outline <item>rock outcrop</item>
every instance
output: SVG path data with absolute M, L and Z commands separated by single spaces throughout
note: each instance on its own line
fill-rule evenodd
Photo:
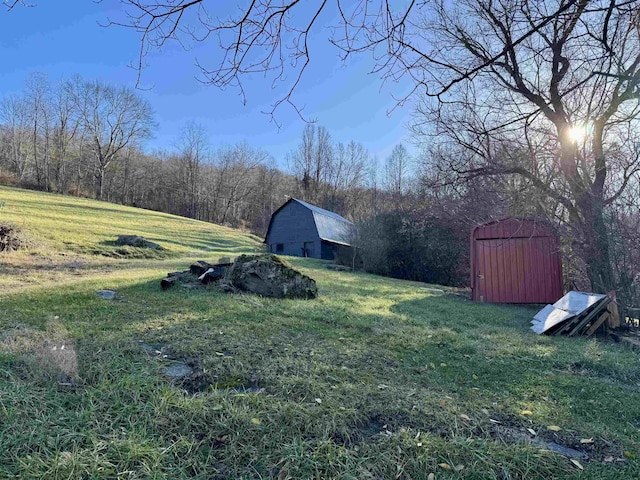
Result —
M 309 299 L 316 298 L 318 293 L 316 281 L 294 269 L 287 263 L 275 255 L 266 254 L 264 255 L 243 255 L 237 258 L 233 265 L 229 268 L 224 277 L 220 282 L 220 286 L 223 291 L 237 290 L 256 294 L 264 297 L 283 298 L 294 298 Z

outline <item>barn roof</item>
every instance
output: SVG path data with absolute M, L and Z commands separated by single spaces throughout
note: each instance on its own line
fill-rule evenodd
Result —
M 271 223 L 276 213 L 286 205 L 293 201 L 298 203 L 311 211 L 313 215 L 315 223 L 320 239 L 328 242 L 350 246 L 351 237 L 355 227 L 354 224 L 338 214 L 321 208 L 301 200 L 292 198 L 273 213 L 267 233 L 267 238 L 271 227 Z

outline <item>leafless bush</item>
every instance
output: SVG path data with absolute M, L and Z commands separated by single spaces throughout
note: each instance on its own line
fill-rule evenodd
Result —
M 14 224 L 6 222 L 0 222 L 0 252 L 4 251 L 7 252 L 17 250 L 28 247 L 28 240 L 21 228 Z
M 12 186 L 16 186 L 20 183 L 18 177 L 14 173 L 0 169 L 0 185 Z

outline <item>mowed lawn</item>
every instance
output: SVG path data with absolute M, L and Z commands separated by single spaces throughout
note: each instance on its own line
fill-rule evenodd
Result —
M 635 479 L 640 478 L 640 365 L 638 353 L 604 341 L 535 336 L 527 327 L 535 309 L 476 304 L 448 292 L 442 295 L 422 284 L 327 270 L 325 261 L 288 258 L 294 266 L 318 281 L 320 296 L 314 300 L 280 300 L 218 293 L 215 289 L 177 288 L 162 292 L 158 281 L 169 271 L 185 268 L 192 262 L 259 250 L 261 239 L 226 228 L 144 210 L 0 187 L 0 219 L 20 224 L 33 240 L 31 250 L 0 255 L 0 478 L 96 479 L 280 479 Z M 119 233 L 139 234 L 167 248 L 161 256 L 140 259 L 136 251 L 117 254 L 112 242 Z M 193 369 L 184 380 L 171 379 L 164 371 L 179 361 Z M 103 300 L 94 293 L 103 288 L 117 291 L 115 300 Z M 574 460 L 553 451 L 555 446 L 573 449 Z

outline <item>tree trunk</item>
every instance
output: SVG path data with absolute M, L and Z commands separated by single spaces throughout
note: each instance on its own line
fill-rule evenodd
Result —
M 584 238 L 583 258 L 586 264 L 588 277 L 590 282 L 592 291 L 596 293 L 606 293 L 615 289 L 615 279 L 610 256 L 609 234 L 605 219 L 602 201 L 588 195 L 578 204 L 583 218 L 582 227 Z
M 104 182 L 105 168 L 101 166 L 100 165 L 98 172 L 96 176 L 97 184 L 96 191 L 96 195 L 99 200 L 103 199 Z

